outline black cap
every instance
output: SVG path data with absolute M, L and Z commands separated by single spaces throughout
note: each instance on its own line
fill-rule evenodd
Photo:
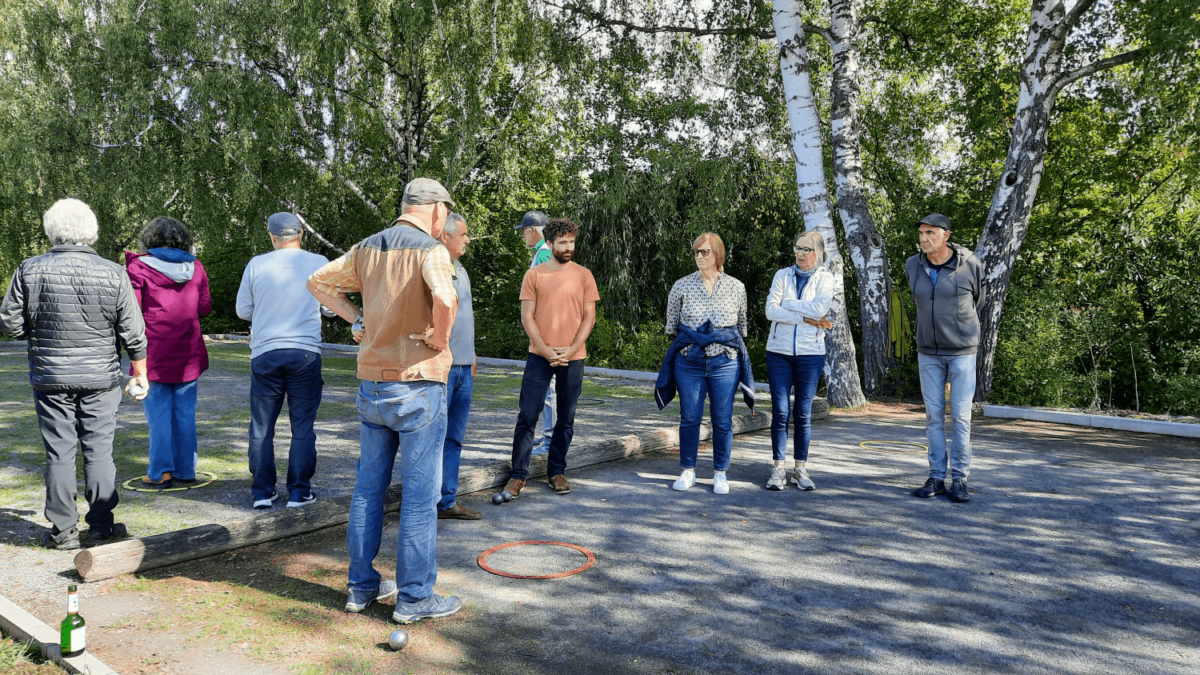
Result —
M 952 229 L 951 222 L 948 217 L 938 213 L 928 215 L 917 223 L 918 227 L 923 224 L 940 228 L 949 232 Z
M 520 225 L 516 226 L 514 229 L 519 231 L 529 227 L 545 227 L 548 223 L 549 219 L 547 215 L 540 211 L 530 211 L 525 214 Z

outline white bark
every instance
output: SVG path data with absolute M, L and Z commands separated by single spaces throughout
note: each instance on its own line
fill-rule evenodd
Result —
M 819 115 L 813 98 L 801 4 L 796 0 L 773 0 L 773 22 L 780 50 L 780 67 L 792 137 L 792 150 L 795 157 L 798 192 L 806 229 L 819 231 L 824 239 L 828 259 L 827 265 L 835 280 L 835 289 L 830 316 L 834 328 L 826 333 L 827 358 L 825 371 L 829 402 L 836 407 L 858 407 L 866 404 L 858 374 L 854 343 L 846 315 L 842 257 L 838 248 L 824 171 Z
M 860 106 L 860 81 L 859 52 L 857 41 L 859 0 L 829 0 L 831 24 L 828 34 L 833 53 L 831 122 L 837 204 L 849 256 L 854 264 L 860 299 L 864 388 L 871 394 L 882 393 L 885 377 L 895 361 L 888 356 L 889 336 L 889 304 L 891 290 L 888 257 L 881 237 L 869 211 L 863 176 L 859 118 Z

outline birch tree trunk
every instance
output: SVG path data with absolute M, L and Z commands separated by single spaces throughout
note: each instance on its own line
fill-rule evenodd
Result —
M 828 35 L 832 48 L 832 103 L 831 120 L 837 205 L 850 258 L 854 265 L 860 298 L 863 362 L 863 383 L 868 394 L 880 394 L 887 374 L 895 362 L 888 355 L 889 333 L 889 306 L 891 291 L 888 256 L 881 237 L 869 211 L 863 180 L 859 117 L 860 109 L 860 70 L 857 38 L 859 29 L 858 12 L 861 0 L 830 0 L 831 23 Z
M 1019 75 L 1019 94 L 1003 172 L 997 183 L 983 231 L 975 252 L 984 269 L 983 290 L 985 296 L 978 309 L 981 326 L 981 339 L 978 351 L 976 401 L 985 402 L 991 390 L 1000 322 L 1008 285 L 1016 259 L 1028 230 L 1030 216 L 1042 175 L 1053 106 L 1057 94 L 1068 85 L 1082 78 L 1141 58 L 1147 54 L 1146 50 L 1138 49 L 1098 60 L 1069 72 L 1062 72 L 1063 52 L 1069 34 L 1094 4 L 1096 0 L 1076 0 L 1068 12 L 1062 0 L 1032 0 L 1030 24 L 1025 55 Z
M 792 150 L 795 158 L 798 192 L 806 229 L 819 231 L 824 239 L 827 257 L 827 266 L 835 281 L 835 289 L 829 317 L 834 326 L 826 335 L 827 360 L 825 370 L 829 403 L 837 407 L 858 407 L 866 404 L 858 374 L 854 342 L 846 314 L 842 256 L 838 248 L 825 178 L 818 112 L 813 98 L 801 4 L 796 0 L 773 0 L 773 22 L 780 50 L 780 67 L 792 137 Z

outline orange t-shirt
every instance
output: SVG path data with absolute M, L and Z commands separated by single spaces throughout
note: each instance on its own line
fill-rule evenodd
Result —
M 582 323 L 585 303 L 599 301 L 597 285 L 590 270 L 573 262 L 569 263 L 559 270 L 551 270 L 549 263 L 543 263 L 530 269 L 525 274 L 520 295 L 522 301 L 530 300 L 535 301 L 534 320 L 545 343 L 550 347 L 567 347 L 571 345 Z M 586 359 L 586 343 L 570 360 Z M 534 352 L 532 341 L 528 350 Z

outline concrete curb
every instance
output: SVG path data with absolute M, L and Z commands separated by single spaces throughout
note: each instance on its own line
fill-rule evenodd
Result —
M 1011 419 L 1020 419 L 1067 424 L 1096 428 L 1102 428 L 1134 432 L 1195 438 L 1200 438 L 1200 424 L 1169 422 L 1060 411 L 1053 411 L 1013 406 L 991 405 L 983 405 L 984 415 L 988 417 Z
M 60 650 L 60 634 L 3 596 L 0 596 L 0 629 L 9 636 L 22 642 L 31 640 L 37 643 L 43 655 L 58 664 L 69 672 L 87 675 L 118 675 L 118 673 L 88 652 L 79 656 L 62 658 Z
M 658 376 L 657 372 L 637 371 L 591 367 L 585 367 L 585 375 L 655 382 Z M 520 360 L 483 357 L 478 357 L 477 361 L 480 365 L 524 368 L 525 362 Z M 321 349 L 349 353 L 358 353 L 358 347 L 354 345 L 346 345 L 327 343 L 321 343 Z M 214 340 L 225 340 L 248 341 L 250 336 L 231 334 L 215 334 L 204 336 Z M 755 383 L 755 391 L 769 392 L 769 386 L 765 383 Z

